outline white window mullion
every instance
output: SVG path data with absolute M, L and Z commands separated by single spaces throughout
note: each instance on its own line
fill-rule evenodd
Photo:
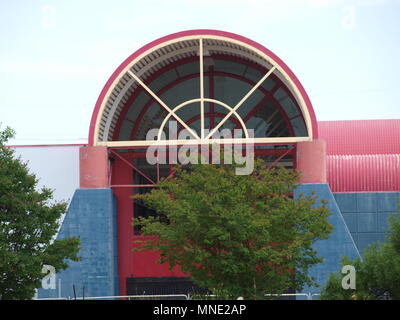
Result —
M 199 52 L 200 72 L 200 118 L 201 136 L 202 140 L 204 137 L 204 64 L 204 60 L 203 39 L 199 39 Z
M 174 116 L 174 117 L 182 126 L 186 128 L 191 135 L 196 139 L 200 139 L 200 137 L 183 121 L 180 117 L 176 115 L 174 111 L 169 108 L 149 87 L 141 81 L 139 77 L 134 74 L 131 70 L 127 70 L 128 74 L 133 78 L 161 105 L 169 114 Z
M 207 136 L 205 139 L 209 139 L 229 118 L 233 113 L 235 111 L 240 107 L 263 82 L 273 73 L 276 68 L 274 65 L 258 82 L 257 84 L 252 87 L 249 91 L 236 105 L 218 124 Z

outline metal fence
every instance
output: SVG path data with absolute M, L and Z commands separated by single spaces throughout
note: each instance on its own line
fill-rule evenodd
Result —
M 190 296 L 192 295 L 178 294 L 165 295 L 136 295 L 114 296 L 109 296 L 87 297 L 76 297 L 54 298 L 39 298 L 33 300 L 208 300 L 209 298 L 214 299 L 218 297 L 214 295 L 206 295 L 201 298 Z M 267 294 L 264 296 L 269 297 L 275 296 L 278 297 L 295 297 L 304 298 L 304 300 L 315 300 L 319 294 L 313 293 L 295 293 L 291 294 Z M 239 297 L 238 300 L 242 300 Z

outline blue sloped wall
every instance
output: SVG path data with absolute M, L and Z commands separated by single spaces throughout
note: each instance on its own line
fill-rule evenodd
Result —
M 317 251 L 319 256 L 325 259 L 323 262 L 312 267 L 309 271 L 309 275 L 315 278 L 319 285 L 324 285 L 329 276 L 330 273 L 340 271 L 340 261 L 343 255 L 345 255 L 352 259 L 361 256 L 347 226 L 339 208 L 336 202 L 335 198 L 327 184 L 302 184 L 295 192 L 295 197 L 298 197 L 300 193 L 306 195 L 314 192 L 320 199 L 328 200 L 328 207 L 332 213 L 329 217 L 329 223 L 333 225 L 333 230 L 329 238 L 325 240 L 320 240 L 315 243 L 314 247 Z M 321 290 L 317 287 L 306 287 L 301 291 L 304 293 L 317 293 Z
M 81 247 L 79 254 L 81 261 L 77 262 L 73 261 L 69 261 L 69 268 L 56 274 L 56 289 L 38 289 L 37 298 L 58 298 L 60 291 L 63 298 L 74 298 L 73 286 L 75 286 L 76 296 L 80 297 L 84 296 L 110 296 L 119 294 L 119 288 L 117 246 L 116 202 L 111 189 L 77 189 L 74 194 L 57 238 L 60 239 L 71 237 L 80 237 Z

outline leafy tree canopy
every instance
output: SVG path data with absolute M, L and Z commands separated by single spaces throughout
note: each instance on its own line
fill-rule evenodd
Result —
M 185 168 L 179 165 L 173 178 L 163 180 L 158 187 L 146 194 L 133 196 L 143 200 L 146 205 L 163 215 L 163 219 L 156 217 L 143 218 L 135 222 L 143 225 L 144 239 L 137 241 L 138 251 L 151 250 L 160 252 L 160 263 L 168 262 L 171 268 L 179 265 L 182 271 L 189 274 L 194 282 L 199 286 L 231 298 L 242 296 L 246 298 L 257 299 L 265 298 L 266 293 L 280 294 L 290 289 L 301 290 L 304 284 L 313 285 L 315 281 L 307 275 L 309 267 L 322 261 L 312 246 L 317 239 L 326 239 L 330 234 L 332 227 L 327 220 L 329 213 L 325 202 L 319 202 L 315 195 L 293 198 L 292 194 L 297 185 L 299 175 L 281 167 L 267 168 L 261 160 L 256 160 L 252 174 L 247 176 L 235 174 L 236 165 L 193 165 Z
M 0 131 L 0 299 L 29 299 L 33 297 L 36 288 L 41 287 L 41 280 L 44 276 L 42 269 L 43 265 L 51 265 L 58 271 L 68 267 L 64 259 L 78 260 L 79 238 L 70 238 L 62 240 L 53 240 L 59 228 L 59 220 L 62 214 L 66 212 L 66 203 L 51 203 L 52 197 L 52 190 L 43 187 L 40 191 L 36 190 L 38 180 L 35 175 L 30 173 L 26 164 L 16 157 L 13 150 L 5 146 L 8 140 L 14 136 L 14 131 L 8 127 Z

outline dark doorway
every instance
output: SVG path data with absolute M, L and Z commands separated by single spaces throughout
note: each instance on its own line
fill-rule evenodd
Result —
M 205 290 L 200 288 L 193 283 L 189 278 L 181 277 L 147 277 L 133 278 L 131 277 L 126 280 L 127 295 L 183 295 L 204 294 L 207 292 Z M 177 300 L 186 299 L 183 297 L 172 297 L 170 298 L 166 297 L 165 299 Z

